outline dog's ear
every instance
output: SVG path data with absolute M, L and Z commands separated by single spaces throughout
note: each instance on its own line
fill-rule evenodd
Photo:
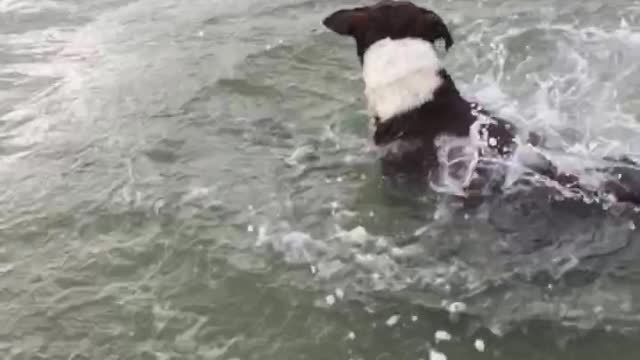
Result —
M 323 24 L 331 30 L 341 35 L 345 35 L 352 36 L 368 24 L 368 15 L 364 9 L 365 8 L 356 8 L 354 9 L 350 9 L 340 10 L 330 15 L 324 19 Z
M 440 16 L 434 12 L 429 10 L 423 10 L 422 18 L 425 23 L 424 24 L 427 30 L 427 33 L 433 43 L 434 42 L 440 39 L 444 40 L 446 51 L 455 43 L 446 25 Z

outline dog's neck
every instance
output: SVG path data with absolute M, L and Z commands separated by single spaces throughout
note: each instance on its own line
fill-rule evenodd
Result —
M 363 60 L 363 74 L 365 89 L 370 115 L 378 121 L 374 141 L 379 145 L 398 139 L 420 138 L 430 143 L 438 136 L 444 134 L 459 136 L 468 136 L 470 126 L 475 120 L 470 104 L 462 97 L 448 73 L 442 68 L 432 44 L 420 39 L 409 38 L 392 40 L 388 38 L 374 43 L 365 53 Z
M 413 38 L 395 39 L 386 38 L 378 41 L 368 48 L 363 57 L 363 77 L 365 84 L 365 95 L 367 99 L 370 115 L 377 118 L 382 122 L 417 108 L 434 99 L 435 92 L 442 85 L 443 80 L 440 74 L 441 66 L 432 44 L 425 40 Z

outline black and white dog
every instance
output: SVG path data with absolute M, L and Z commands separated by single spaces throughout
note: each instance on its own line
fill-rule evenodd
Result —
M 629 171 L 625 164 L 598 170 L 611 175 L 609 180 L 594 188 L 581 184 L 578 177 L 560 171 L 537 150 L 542 140 L 535 134 L 521 135 L 512 123 L 492 115 L 477 104 L 465 100 L 456 87 L 451 77 L 441 65 L 434 46 L 441 40 L 447 50 L 455 43 L 445 23 L 435 12 L 417 6 L 410 2 L 384 0 L 372 6 L 338 10 L 323 21 L 324 25 L 336 33 L 354 38 L 357 46 L 357 54 L 361 62 L 366 98 L 374 129 L 373 139 L 376 145 L 392 149 L 383 158 L 383 171 L 390 173 L 428 174 L 435 185 L 447 184 L 449 189 L 463 196 L 486 193 L 505 181 L 505 165 L 517 159 L 518 166 L 557 185 L 557 191 L 595 198 L 612 197 L 616 200 L 640 204 L 640 176 L 637 172 Z

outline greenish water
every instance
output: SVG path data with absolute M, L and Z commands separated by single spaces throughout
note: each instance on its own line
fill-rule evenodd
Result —
M 438 194 L 420 195 L 382 183 L 368 135 L 359 70 L 352 43 L 325 31 L 319 23 L 326 14 L 357 2 L 281 0 L 267 2 L 254 0 L 26 1 L 0 0 L 0 304 L 0 356 L 4 359 L 442 359 L 563 359 L 637 359 L 640 348 L 640 235 L 627 217 L 572 211 L 553 212 L 532 196 L 461 214 L 455 211 L 457 204 Z M 612 152 L 639 154 L 640 7 L 635 1 L 470 1 L 419 2 L 440 12 L 450 25 L 458 42 L 445 61 L 464 93 L 522 125 L 545 132 L 568 151 L 593 157 Z

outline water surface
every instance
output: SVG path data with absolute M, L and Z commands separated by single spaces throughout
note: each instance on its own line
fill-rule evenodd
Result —
M 441 193 L 418 194 L 383 183 L 369 137 L 359 69 L 352 42 L 329 33 L 320 23 L 324 16 L 355 1 L 160 0 L 38 1 L 0 0 L 0 300 L 5 310 L 0 313 L 0 353 L 4 359 L 438 359 L 441 353 L 449 359 L 636 359 L 640 334 L 640 236 L 629 216 L 586 209 L 552 209 L 535 194 L 467 212 Z M 554 144 L 579 159 L 625 153 L 639 160 L 640 7 L 635 1 L 456 1 L 419 3 L 443 14 L 458 42 L 444 60 L 464 94 L 529 129 L 546 132 Z M 447 331 L 452 340 L 436 341 L 436 331 Z

